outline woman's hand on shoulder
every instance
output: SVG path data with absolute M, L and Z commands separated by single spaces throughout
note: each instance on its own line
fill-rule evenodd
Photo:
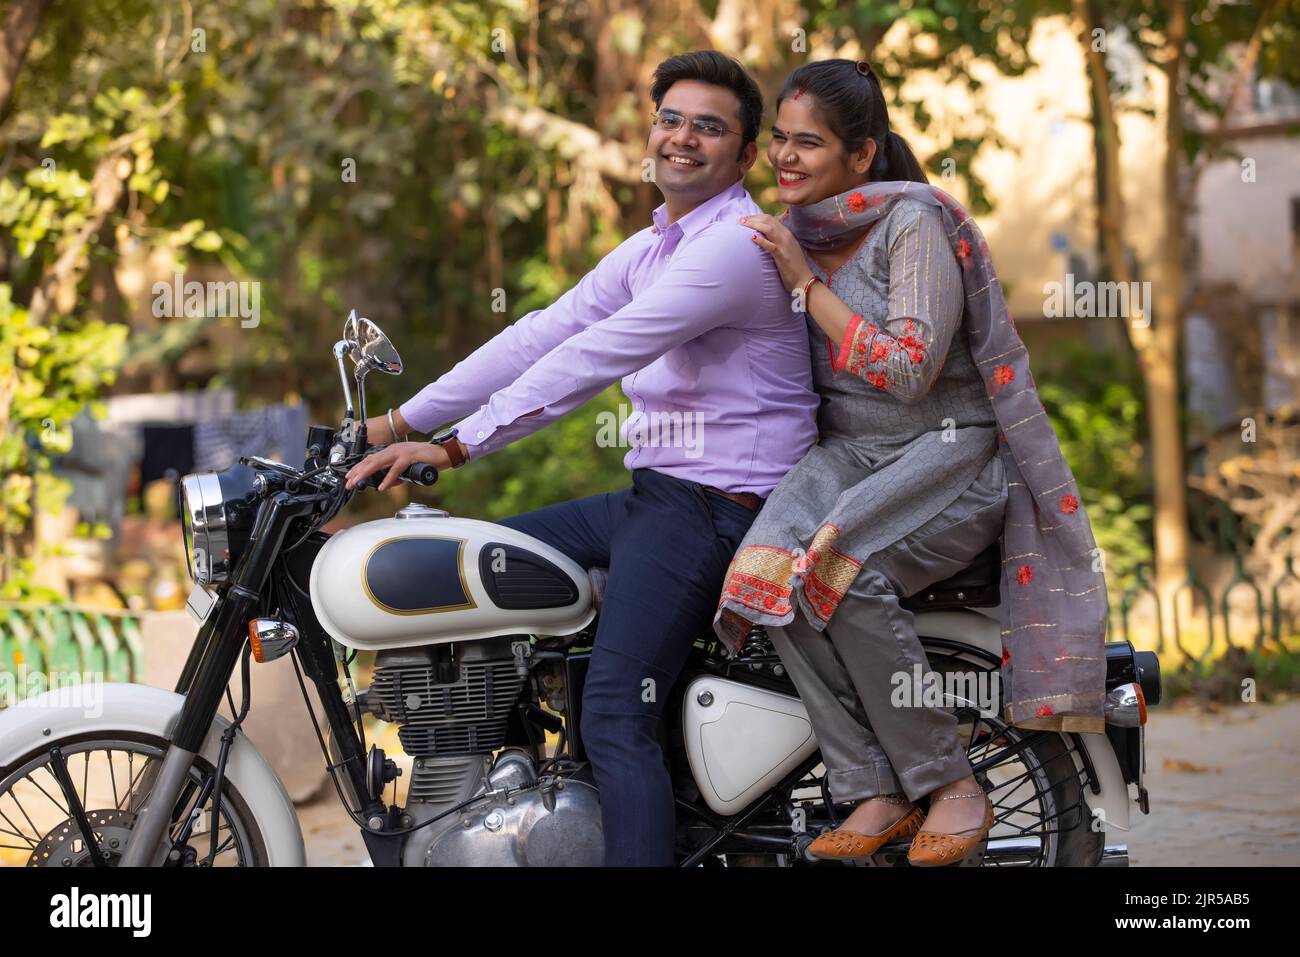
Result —
M 801 247 L 791 231 L 775 217 L 765 214 L 754 214 L 740 218 L 740 224 L 756 231 L 752 240 L 771 255 L 777 268 L 784 286 L 788 292 L 801 288 L 813 274 L 807 262 Z

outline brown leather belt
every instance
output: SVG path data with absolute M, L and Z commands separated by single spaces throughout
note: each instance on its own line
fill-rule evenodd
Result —
M 728 498 L 749 510 L 755 512 L 759 511 L 765 500 L 754 493 L 745 492 L 739 493 L 733 493 L 709 486 L 701 486 L 705 491 Z

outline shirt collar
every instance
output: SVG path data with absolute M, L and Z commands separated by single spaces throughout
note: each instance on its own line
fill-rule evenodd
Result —
M 714 221 L 719 210 L 726 204 L 747 194 L 742 179 L 737 181 L 697 207 L 673 224 L 681 228 L 684 237 L 688 237 Z M 653 230 L 658 234 L 663 234 L 668 228 L 666 202 L 652 211 Z

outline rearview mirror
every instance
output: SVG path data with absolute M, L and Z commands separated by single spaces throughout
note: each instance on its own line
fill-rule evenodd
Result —
M 356 365 L 355 376 L 360 381 L 373 370 L 392 375 L 400 375 L 403 370 L 403 365 L 399 354 L 389 339 L 375 323 L 367 318 L 358 318 L 354 309 L 345 322 L 344 339 L 348 345 L 348 351 Z

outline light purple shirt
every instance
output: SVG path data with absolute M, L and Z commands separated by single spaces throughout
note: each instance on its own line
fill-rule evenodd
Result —
M 820 401 L 813 387 L 805 316 L 794 311 L 771 258 L 751 240 L 752 231 L 738 224 L 739 217 L 762 212 L 739 181 L 669 226 L 664 204 L 652 212 L 654 225 L 629 237 L 549 308 L 527 313 L 400 407 L 403 418 L 415 430 L 429 432 L 460 415 L 458 435 L 473 460 L 536 431 L 582 405 L 618 379 L 633 406 L 625 422 L 592 423 L 597 439 L 632 445 L 623 462 L 628 469 L 645 468 L 730 491 L 768 495 L 817 439 L 816 412 Z

